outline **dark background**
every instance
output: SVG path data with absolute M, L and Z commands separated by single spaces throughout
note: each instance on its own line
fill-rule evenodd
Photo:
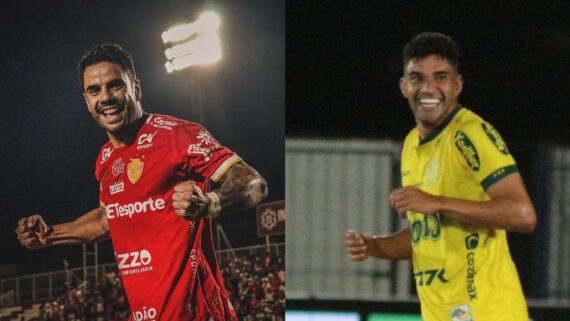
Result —
M 197 111 L 200 102 L 205 109 L 202 124 L 223 144 L 236 152 L 268 181 L 269 195 L 265 202 L 284 200 L 285 6 L 284 1 L 249 0 L 245 1 L 108 1 L 70 1 L 17 1 L 4 8 L 0 18 L 0 29 L 2 34 L 0 92 L 1 200 L 0 265 L 17 265 L 20 275 L 63 268 L 62 260 L 68 260 L 71 268 L 81 266 L 81 246 L 68 246 L 31 251 L 20 247 L 13 232 L 20 217 L 41 213 L 49 225 L 69 221 L 98 206 L 98 183 L 94 176 L 95 161 L 101 147 L 107 140 L 106 134 L 91 118 L 82 95 L 75 67 L 84 51 L 98 44 L 109 42 L 120 44 L 133 55 L 136 72 L 142 83 L 142 106 L 148 112 L 171 115 L 198 122 L 201 116 Z M 221 19 L 222 59 L 213 65 L 167 74 L 161 32 L 178 24 L 195 21 L 204 9 L 216 10 Z M 257 237 L 254 209 L 219 219 L 233 247 L 265 243 L 265 239 Z M 115 259 L 109 242 L 100 248 L 100 262 L 111 262 Z M 273 241 L 283 241 L 283 237 L 274 237 Z
M 385 139 L 401 142 L 415 123 L 407 102 L 400 93 L 398 82 L 402 74 L 402 49 L 418 33 L 429 31 L 441 32 L 450 36 L 458 43 L 460 50 L 460 68 L 464 81 L 464 89 L 459 101 L 490 122 L 502 135 L 515 159 L 535 204 L 539 186 L 533 175 L 538 149 L 551 144 L 570 145 L 569 79 L 570 61 L 570 4 L 566 1 L 467 1 L 463 2 L 443 1 L 288 1 L 286 13 L 287 26 L 286 39 L 286 107 L 286 137 L 319 137 Z M 539 264 L 531 259 L 537 235 L 508 234 L 511 252 L 517 266 L 526 293 L 537 294 L 530 281 Z M 539 210 L 538 215 L 539 225 L 547 220 Z

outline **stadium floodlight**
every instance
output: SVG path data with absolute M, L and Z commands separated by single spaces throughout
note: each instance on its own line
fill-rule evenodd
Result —
M 221 45 L 218 33 L 220 22 L 218 15 L 213 12 L 205 12 L 193 23 L 177 26 L 170 29 L 162 33 L 162 39 L 165 44 L 170 43 L 174 43 L 171 47 L 166 49 L 165 53 L 167 60 L 165 66 L 168 73 L 186 68 L 191 66 L 211 63 L 221 59 Z

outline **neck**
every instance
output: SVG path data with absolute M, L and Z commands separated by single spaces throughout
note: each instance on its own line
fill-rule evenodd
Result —
M 136 120 L 123 128 L 120 131 L 112 133 L 108 131 L 107 132 L 109 139 L 114 147 L 117 148 L 127 145 L 132 144 L 136 138 L 138 132 L 142 126 L 146 121 L 149 115 L 148 113 L 144 112 L 141 117 Z
M 450 115 L 454 113 L 459 108 L 459 103 L 457 103 L 455 107 L 448 112 L 444 117 L 436 122 L 430 123 L 432 122 L 423 122 L 419 120 L 416 119 L 416 122 L 417 126 L 420 136 L 420 140 L 423 140 L 431 134 L 439 129 L 447 120 Z

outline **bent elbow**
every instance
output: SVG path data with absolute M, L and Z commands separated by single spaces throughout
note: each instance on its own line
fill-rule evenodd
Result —
M 259 202 L 268 196 L 268 192 L 267 183 L 262 177 L 256 177 L 248 183 L 245 189 L 244 193 L 244 197 L 247 208 L 255 207 Z
M 520 214 L 521 212 L 521 224 L 520 228 L 522 233 L 531 233 L 535 230 L 536 224 L 536 213 L 534 208 L 531 203 L 528 205 L 524 205 L 521 209 Z

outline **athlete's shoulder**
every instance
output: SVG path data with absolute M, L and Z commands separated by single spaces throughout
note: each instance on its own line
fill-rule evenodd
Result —
M 480 127 L 483 120 L 481 117 L 469 109 L 464 107 L 460 107 L 460 109 L 457 113 L 450 125 L 453 132 L 462 131 L 473 129 L 477 127 Z
M 106 142 L 101 148 L 96 162 L 97 166 L 100 166 L 107 162 L 110 158 L 114 150 L 114 147 L 110 141 Z
M 112 154 L 115 150 L 111 142 L 109 141 L 101 147 L 100 151 L 95 164 L 95 177 L 100 181 L 102 177 L 101 175 L 109 162 L 110 157 L 111 158 Z
M 409 131 L 405 138 L 404 142 L 404 146 L 412 144 L 419 144 L 419 131 L 417 127 L 415 127 Z
M 487 121 L 472 111 L 466 108 L 462 108 L 462 113 L 458 115 L 456 124 L 454 124 L 454 133 L 461 132 L 475 136 L 486 135 L 492 138 L 499 137 L 494 139 L 499 139 L 500 135 L 494 127 Z
M 172 116 L 168 115 L 156 114 L 151 114 L 147 120 L 147 124 L 152 127 L 162 129 L 171 130 L 169 131 L 175 130 L 174 131 L 182 129 L 188 130 L 189 129 L 194 129 L 199 130 L 204 128 L 202 126 L 194 122 L 182 119 Z

